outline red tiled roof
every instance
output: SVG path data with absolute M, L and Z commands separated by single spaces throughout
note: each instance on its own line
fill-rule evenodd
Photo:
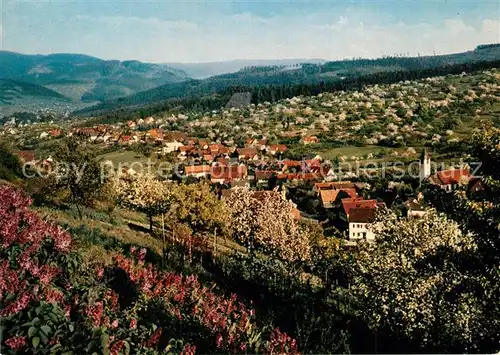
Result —
M 214 166 L 224 166 L 228 165 L 229 161 L 229 159 L 221 157 L 220 157 L 216 159 L 216 165 Z
M 330 204 L 336 201 L 339 194 L 346 196 L 345 195 L 349 196 L 349 198 L 354 199 L 357 197 L 357 193 L 355 189 L 353 188 L 346 188 L 344 189 L 323 189 L 319 191 L 320 195 L 323 205 L 328 204 Z
M 277 144 L 279 145 L 270 145 L 270 150 L 273 151 L 279 152 L 283 152 L 287 151 L 287 146 L 282 144 Z
M 330 204 L 336 200 L 340 190 L 330 189 L 326 190 L 320 190 L 320 197 L 323 204 L 323 205 L 328 204 Z
M 210 170 L 211 177 L 218 179 L 222 177 L 229 177 L 230 179 L 239 178 L 243 178 L 247 176 L 247 167 L 244 165 L 233 165 L 227 166 L 217 165 L 213 165 Z
M 315 183 L 315 185 L 316 189 L 320 190 L 325 189 L 353 189 L 355 188 L 355 184 L 349 181 L 340 181 L 338 182 L 323 182 Z
M 376 208 L 352 208 L 350 211 L 349 218 L 349 222 L 366 223 L 371 223 L 375 221 L 376 212 Z
M 257 149 L 253 147 L 248 147 L 246 148 L 238 148 L 237 151 L 240 156 L 242 155 L 246 157 L 252 157 L 256 155 L 257 155 Z
M 163 133 L 160 131 L 156 129 L 152 129 L 148 132 L 151 137 L 155 139 L 162 138 L 163 138 Z
M 315 136 L 307 136 L 309 137 L 304 137 L 303 140 L 305 142 L 317 142 L 320 140 Z
M 208 165 L 198 165 L 196 166 L 185 166 L 185 171 L 186 175 L 197 174 L 203 173 L 207 173 L 207 175 L 210 171 L 210 166 Z
M 376 200 L 365 200 L 361 198 L 346 198 L 341 201 L 344 213 L 348 216 L 349 216 L 350 212 L 351 209 L 356 208 L 375 208 L 379 205 L 378 204 Z
M 219 144 L 212 144 L 208 146 L 211 151 L 218 151 L 226 147 L 223 146 L 225 145 Z
M 193 151 L 195 149 L 194 146 L 188 145 L 186 146 L 180 146 L 179 149 L 180 152 L 186 152 Z
M 35 151 L 29 150 L 24 150 L 22 151 L 18 151 L 16 154 L 19 158 L 25 162 L 30 162 L 35 160 Z
M 449 170 L 439 171 L 436 174 L 436 175 L 442 185 L 446 185 L 459 184 L 464 178 L 467 182 L 469 180 L 471 175 L 470 174 L 468 170 L 469 169 L 451 169 L 453 170 Z
M 297 167 L 301 167 L 302 163 L 303 162 L 291 160 L 284 160 L 283 165 L 284 163 L 284 167 L 290 168 Z
M 308 167 L 321 167 L 321 161 L 317 159 L 313 159 L 311 160 L 307 160 L 305 161 Z

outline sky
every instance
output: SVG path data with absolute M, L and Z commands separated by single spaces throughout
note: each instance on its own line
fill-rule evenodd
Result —
M 29 0 L 0 0 L 0 49 L 32 54 L 67 53 L 82 53 L 106 59 L 137 60 L 160 63 L 173 62 L 203 62 L 244 59 L 320 58 L 328 60 L 362 57 L 370 58 L 397 54 L 420 55 L 452 53 L 470 50 L 479 44 L 500 43 L 500 0 L 290 0 L 221 0 L 217 1 L 169 0 Z

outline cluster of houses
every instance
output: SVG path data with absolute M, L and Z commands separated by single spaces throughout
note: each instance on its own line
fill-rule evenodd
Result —
M 369 228 L 370 224 L 374 222 L 377 208 L 384 206 L 384 204 L 373 199 L 366 200 L 358 194 L 361 189 L 365 188 L 366 184 L 347 181 L 339 181 L 337 182 L 320 182 L 315 184 L 314 188 L 324 208 L 337 212 L 339 219 L 345 222 L 348 227 L 348 237 L 349 241 L 357 241 L 361 240 L 372 241 L 375 239 L 375 235 Z
M 268 140 L 249 138 L 242 147 L 238 147 L 214 142 L 204 139 L 189 137 L 180 132 L 165 132 L 159 129 L 152 129 L 142 132 L 138 132 L 132 137 L 117 133 L 113 135 L 107 130 L 107 126 L 89 128 L 74 128 L 69 134 L 83 136 L 91 141 L 116 142 L 154 142 L 159 146 L 158 151 L 164 154 L 172 153 L 182 164 L 182 174 L 186 177 L 207 180 L 223 189 L 237 187 L 257 187 L 267 193 L 278 193 L 274 188 L 278 183 L 311 182 L 314 190 L 324 209 L 337 213 L 340 220 L 345 224 L 349 242 L 356 242 L 362 240 L 373 241 L 375 236 L 370 227 L 375 219 L 377 209 L 385 204 L 373 199 L 365 200 L 359 192 L 367 186 L 363 182 L 339 181 L 330 163 L 323 161 L 319 155 L 301 161 L 281 159 L 283 153 L 287 152 L 287 146 L 282 144 L 269 144 Z M 420 172 L 421 180 L 441 187 L 450 192 L 465 184 L 469 191 L 478 192 L 484 190 L 481 180 L 471 175 L 468 168 L 454 169 L 432 172 L 430 156 L 425 150 L 421 157 Z M 421 197 L 406 203 L 409 217 L 420 217 L 426 213 Z M 49 160 L 35 160 L 34 152 L 21 150 L 18 154 L 22 161 L 48 165 L 53 163 Z M 61 130 L 54 130 L 49 133 L 55 137 L 62 135 Z M 294 205 L 293 212 L 295 216 L 300 217 L 300 213 Z M 256 191 L 256 198 L 262 198 L 262 191 Z

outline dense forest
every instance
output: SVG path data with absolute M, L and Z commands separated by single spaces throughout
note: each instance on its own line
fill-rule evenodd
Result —
M 133 110 L 123 98 L 124 106 L 113 109 L 114 105 L 107 107 L 103 104 L 100 111 L 92 112 L 91 115 L 96 117 L 94 123 L 111 123 L 139 117 L 151 116 L 163 112 L 176 112 L 189 110 L 204 111 L 218 109 L 224 106 L 234 93 L 249 92 L 252 96 L 252 103 L 273 102 L 286 98 L 302 95 L 308 96 L 326 92 L 354 90 L 361 90 L 365 85 L 394 83 L 406 80 L 415 80 L 427 77 L 478 71 L 499 67 L 500 60 L 472 63 L 456 64 L 427 69 L 420 69 L 378 72 L 369 74 L 328 81 L 321 80 L 315 83 L 301 84 L 266 85 L 235 85 L 224 89 L 214 94 L 199 97 L 195 95 L 185 98 L 176 98 L 165 100 L 161 102 L 142 106 L 138 104 Z M 85 110 L 76 114 L 85 114 Z M 106 112 L 108 107 L 110 111 Z
M 459 70 L 471 71 L 490 67 L 500 59 L 500 47 L 496 45 L 479 46 L 473 51 L 448 55 L 417 57 L 390 57 L 375 59 L 357 59 L 328 62 L 324 64 L 303 64 L 297 67 L 270 66 L 245 68 L 237 72 L 220 75 L 203 80 L 192 80 L 164 85 L 126 97 L 109 101 L 75 112 L 76 115 L 91 116 L 103 115 L 111 112 L 115 115 L 123 109 L 132 112 L 136 116 L 140 111 L 131 110 L 131 108 L 144 107 L 143 111 L 151 114 L 181 106 L 189 109 L 201 97 L 211 97 L 208 100 L 204 99 L 201 107 L 209 109 L 221 106 L 220 102 L 227 102 L 233 93 L 247 91 L 254 93 L 255 98 L 252 102 L 261 102 L 260 97 L 267 96 L 261 100 L 273 101 L 299 94 L 308 95 L 324 91 L 341 90 L 379 82 L 384 83 L 436 75 L 455 73 Z M 269 95 L 258 94 L 267 91 Z

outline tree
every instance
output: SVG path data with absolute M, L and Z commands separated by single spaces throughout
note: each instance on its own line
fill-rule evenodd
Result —
M 22 176 L 21 162 L 17 156 L 13 154 L 11 150 L 4 144 L 0 142 L 0 179 L 4 179 L 8 181 L 12 181 L 17 180 L 18 177 Z
M 143 213 L 145 213 L 149 220 L 149 229 L 151 234 L 153 231 L 153 217 L 167 211 L 169 207 L 170 185 L 163 181 L 157 179 L 151 175 L 142 175 L 130 182 L 118 182 L 116 186 L 118 190 L 118 195 L 122 196 L 122 204 Z
M 378 331 L 403 335 L 423 348 L 438 351 L 465 352 L 473 350 L 482 340 L 484 330 L 482 326 L 483 319 L 488 318 L 488 309 L 484 308 L 482 298 L 473 290 L 480 284 L 464 272 L 462 265 L 470 254 L 474 254 L 476 246 L 471 235 L 461 232 L 456 222 L 450 220 L 431 209 L 424 217 L 417 219 L 399 219 L 392 212 L 386 211 L 373 228 L 377 236 L 376 243 L 365 245 L 358 258 L 358 271 L 352 290 L 362 303 L 363 313 L 372 328 Z
M 78 211 L 80 219 L 82 219 L 82 215 L 80 207 L 82 205 L 87 206 L 92 204 L 99 195 L 104 182 L 101 178 L 101 169 L 95 157 L 94 153 L 81 144 L 75 139 L 70 139 L 58 147 L 54 156 L 57 166 L 55 173 L 55 188 L 69 192 L 69 199 L 76 207 Z
M 261 199 L 254 198 L 254 192 L 247 189 L 235 189 L 231 194 L 227 201 L 231 214 L 232 220 L 231 225 L 233 234 L 236 240 L 249 248 L 251 254 L 257 249 L 286 261 L 304 261 L 309 259 L 310 246 L 306 230 L 300 227 L 293 215 L 291 203 L 278 193 L 267 191 L 265 197 Z
M 166 212 L 166 219 L 170 225 L 172 230 L 179 228 L 183 230 L 188 243 L 190 256 L 193 242 L 193 233 L 200 240 L 205 243 L 207 242 L 207 235 L 212 234 L 216 238 L 217 234 L 221 235 L 225 235 L 227 231 L 229 221 L 227 208 L 224 202 L 218 199 L 216 195 L 210 191 L 210 186 L 205 183 L 197 183 L 195 184 L 173 184 L 171 192 L 169 196 L 169 208 Z

